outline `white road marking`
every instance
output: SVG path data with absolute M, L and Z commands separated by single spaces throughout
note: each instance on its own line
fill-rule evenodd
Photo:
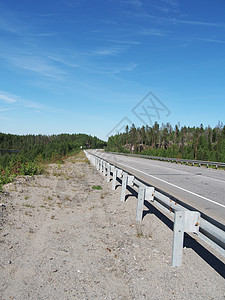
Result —
M 144 174 L 148 176 L 158 180 L 174 187 L 180 189 L 193 195 L 201 198 L 207 201 L 220 206 L 224 208 L 225 208 L 225 205 L 219 203 L 205 197 L 197 194 L 193 192 L 187 190 L 183 188 L 171 183 L 164 180 L 156 177 L 147 173 L 132 167 L 119 162 L 119 164 L 134 170 Z

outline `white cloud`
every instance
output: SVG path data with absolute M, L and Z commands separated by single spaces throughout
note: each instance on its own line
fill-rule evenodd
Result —
M 158 29 L 143 29 L 145 30 L 141 30 L 139 33 L 139 34 L 144 35 L 157 36 L 161 37 L 165 37 L 166 35 L 164 32 Z
M 0 102 L 1 100 L 9 104 L 14 104 L 14 107 L 0 109 L 0 112 L 12 110 L 22 106 L 23 107 L 40 110 L 45 110 L 48 108 L 43 105 L 33 101 L 25 99 L 19 96 L 15 95 L 9 93 L 4 91 L 0 91 Z
M 143 6 L 143 2 L 139 0 L 130 0 L 126 1 L 127 3 L 137 7 L 142 7 Z
M 176 24 L 177 23 L 191 25 L 209 26 L 216 27 L 225 27 L 225 24 L 218 23 L 206 22 L 200 21 L 184 20 L 175 19 L 171 19 L 171 23 L 172 22 Z
M 119 0 L 117 1 L 121 4 L 131 5 L 135 7 L 139 8 L 143 6 L 143 2 L 140 0 Z M 113 2 L 115 2 L 115 0 L 110 0 Z
M 116 67 L 112 68 L 111 72 L 110 70 L 109 73 L 118 74 L 125 71 L 129 72 L 134 70 L 137 66 L 137 64 L 135 63 L 131 63 L 126 65 L 122 65 L 114 66 Z
M 0 112 L 10 111 L 14 109 L 15 108 L 7 108 L 3 109 L 0 109 Z
M 126 48 L 126 46 L 122 47 L 106 47 L 100 48 L 96 50 L 94 50 L 88 53 L 91 55 L 96 56 L 115 56 L 119 54 L 124 52 Z
M 19 68 L 37 73 L 42 76 L 47 77 L 52 79 L 61 80 L 63 79 L 63 75 L 65 75 L 65 72 L 51 64 L 47 59 L 41 57 L 41 56 L 29 54 L 25 54 L 20 53 L 22 54 L 12 55 L 8 55 L 7 58 L 13 65 Z
M 205 38 L 194 38 L 191 40 L 196 40 L 205 42 L 216 43 L 224 44 L 225 42 L 224 40 L 213 39 Z
M 2 91 L 0 91 L 0 100 L 7 103 L 16 103 L 18 100 L 16 96 L 6 93 Z
M 5 117 L 6 116 L 1 116 L 0 114 L 0 119 L 6 121 L 15 121 L 13 119 Z
M 162 0 L 160 1 L 170 6 L 177 7 L 178 5 L 178 0 Z
M 65 59 L 59 56 L 55 55 L 50 55 L 47 57 L 53 61 L 60 63 L 66 66 L 68 66 L 74 68 L 78 68 L 79 66 L 79 65 L 72 62 L 68 61 Z

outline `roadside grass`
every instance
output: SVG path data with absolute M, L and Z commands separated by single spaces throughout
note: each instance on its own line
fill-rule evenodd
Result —
M 103 188 L 102 187 L 98 185 L 94 185 L 93 187 L 92 185 L 92 189 L 97 190 L 102 190 Z
M 37 161 L 39 160 L 24 162 L 18 161 L 14 162 L 10 162 L 8 166 L 5 168 L 0 167 L 0 193 L 2 190 L 3 185 L 13 182 L 16 177 L 21 176 L 30 176 L 39 175 L 44 173 L 48 174 L 47 167 L 48 163 L 57 163 L 58 167 L 58 169 L 54 171 L 53 175 L 57 177 L 62 176 L 61 166 L 68 158 L 70 162 L 75 163 L 81 162 L 82 163 L 86 163 L 90 164 L 83 150 L 79 151 L 75 150 L 74 152 L 68 155 L 62 156 L 57 155 L 51 159 L 51 162 Z M 69 176 L 66 176 L 66 179 L 69 180 Z
M 36 162 L 27 162 L 23 163 L 19 161 L 18 161 L 14 163 L 11 163 L 4 169 L 0 167 L 0 191 L 2 191 L 2 186 L 9 183 L 13 182 L 14 178 L 15 178 L 22 175 L 23 176 L 28 176 L 26 175 L 32 176 L 36 175 L 41 174 L 44 172 L 44 167 L 43 165 Z

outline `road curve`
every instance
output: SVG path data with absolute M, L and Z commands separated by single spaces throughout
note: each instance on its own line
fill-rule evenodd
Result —
M 170 163 L 166 162 L 144 159 L 142 158 L 118 155 L 102 152 L 104 151 L 89 150 L 90 152 L 131 173 L 137 177 L 143 180 L 147 183 L 156 187 L 207 215 L 225 226 L 225 171 L 223 170 L 208 169 L 204 167 L 197 167 Z

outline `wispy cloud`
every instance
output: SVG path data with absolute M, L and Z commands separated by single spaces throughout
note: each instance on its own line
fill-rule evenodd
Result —
M 5 57 L 10 63 L 19 68 L 29 71 L 31 71 L 39 75 L 49 78 L 57 80 L 63 80 L 63 75 L 65 75 L 65 71 L 61 69 L 56 67 L 55 65 L 51 64 L 51 61 L 41 56 L 29 53 L 21 53 L 23 52 L 16 54 L 7 54 Z
M 14 108 L 7 108 L 3 109 L 0 109 L 0 112 L 4 112 L 14 110 Z
M 9 32 L 9 33 L 18 34 L 20 30 L 20 26 L 16 26 L 16 24 L 10 20 L 9 22 L 9 19 L 12 19 L 6 16 L 2 15 L 0 17 L 0 28 L 1 30 Z
M 166 33 L 159 29 L 144 29 L 138 32 L 138 34 L 144 35 L 155 36 L 164 37 L 168 35 Z
M 42 33 L 34 33 L 26 34 L 27 37 L 47 37 L 56 36 L 57 34 L 58 33 L 50 32 L 44 32 Z
M 115 67 L 115 69 L 113 71 L 114 74 L 117 74 L 122 72 L 123 71 L 132 71 L 136 68 L 138 64 L 134 63 L 131 63 L 125 66 L 119 66 Z
M 136 7 L 142 7 L 143 6 L 143 2 L 140 0 L 128 0 L 126 1 L 127 0 L 123 1 L 128 4 L 130 4 Z
M 104 39 L 105 42 L 112 42 L 112 43 L 128 45 L 130 46 L 131 44 L 131 46 L 134 45 L 139 45 L 140 43 L 139 41 L 129 40 L 124 40 L 108 39 Z
M 125 46 L 123 47 L 103 47 L 89 52 L 90 55 L 93 56 L 115 56 L 124 52 L 125 52 L 126 48 Z
M 78 68 L 79 66 L 80 65 L 72 62 L 73 61 L 68 61 L 68 60 L 60 56 L 55 54 L 56 55 L 52 54 L 54 55 L 50 55 L 47 57 L 53 61 L 57 62 L 66 66 L 68 66 L 74 68 Z
M 9 122 L 14 121 L 13 119 L 3 116 L 2 116 L 0 114 L 0 119 L 6 121 L 11 121 Z
M 15 103 L 18 101 L 18 97 L 11 94 L 7 93 L 3 91 L 0 91 L 0 101 L 2 101 L 10 104 Z
M 1 100 L 5 102 L 6 102 L 5 98 L 6 99 L 8 100 L 5 106 L 7 107 L 5 107 L 0 109 L 0 113 L 1 113 L 13 110 L 17 110 L 19 109 L 27 113 L 33 112 L 38 113 L 44 112 L 48 112 L 56 114 L 60 113 L 68 113 L 66 110 L 60 109 L 43 104 L 17 95 L 9 93 L 5 91 L 0 91 L 0 102 Z
M 192 38 L 192 40 L 194 40 L 206 42 L 214 43 L 225 44 L 225 41 L 223 40 L 214 39 L 206 38 Z
M 181 24 L 194 25 L 204 26 L 219 27 L 225 27 L 225 24 L 220 23 L 206 22 L 202 21 L 186 20 L 174 19 L 176 18 L 172 19 L 171 18 L 171 22 L 176 24 L 177 23 Z
M 170 6 L 177 7 L 179 4 L 178 0 L 160 0 L 161 2 Z
M 131 6 L 139 8 L 143 6 L 143 1 L 139 0 L 117 0 L 117 2 L 123 5 L 125 4 L 126 5 L 131 5 Z M 115 2 L 115 0 L 111 0 L 111 2 Z
M 17 95 L 9 93 L 5 91 L 0 91 L 0 101 L 1 101 L 8 104 L 9 105 L 13 105 L 13 107 L 9 107 L 1 109 L 0 111 L 7 111 L 15 109 L 22 106 L 23 107 L 41 110 L 46 110 L 47 108 L 47 107 L 41 104 L 31 100 L 26 99 Z
M 57 17 L 60 15 L 57 13 L 44 13 L 46 14 L 42 13 L 44 14 L 35 14 L 36 16 L 41 17 L 47 18 L 52 17 Z
M 87 73 L 101 75 L 114 76 L 119 74 L 123 72 L 130 72 L 134 70 L 137 66 L 139 64 L 133 63 L 135 62 L 131 62 L 126 64 L 125 63 L 121 63 L 113 64 L 111 63 L 105 64 L 100 67 L 94 63 L 88 63 L 85 67 L 83 64 L 82 69 Z

